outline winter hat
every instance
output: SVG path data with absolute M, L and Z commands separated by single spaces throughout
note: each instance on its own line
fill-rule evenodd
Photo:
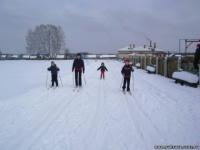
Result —
M 55 65 L 55 62 L 53 61 L 51 61 L 51 65 Z
M 81 56 L 81 54 L 79 53 L 77 53 L 77 56 Z
M 125 62 L 129 62 L 129 59 L 125 59 L 124 63 Z
M 200 48 L 200 43 L 199 44 L 198 42 L 197 47 Z

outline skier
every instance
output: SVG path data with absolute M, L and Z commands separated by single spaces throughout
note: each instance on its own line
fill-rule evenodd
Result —
M 194 68 L 198 70 L 199 69 L 198 65 L 200 62 L 200 44 L 197 44 L 197 48 L 195 53 L 193 65 L 194 65 Z
M 60 70 L 56 65 L 54 61 L 51 61 L 51 66 L 48 68 L 47 69 L 48 71 L 52 71 L 51 72 L 52 81 L 51 79 L 52 83 L 51 87 L 55 86 L 54 85 L 54 83 L 56 83 L 56 87 L 58 87 L 58 82 L 57 75 L 59 70 Z
M 122 88 L 124 93 L 125 91 L 125 87 L 127 90 L 127 92 L 130 92 L 130 84 L 131 72 L 132 72 L 135 70 L 133 69 L 131 64 L 129 64 L 129 60 L 125 60 L 125 64 L 122 69 L 121 72 L 123 76 L 123 82 L 124 80 Z
M 101 80 L 102 78 L 102 76 L 104 80 L 105 78 L 105 71 L 108 71 L 105 65 L 104 66 L 104 62 L 102 62 L 101 65 L 97 70 L 97 71 L 100 70 L 101 71 L 100 78 Z
M 74 60 L 72 68 L 72 73 L 75 69 L 75 81 L 76 87 L 82 87 L 82 78 L 81 77 L 83 72 L 83 75 L 85 71 L 84 62 L 82 58 L 81 60 L 81 56 L 79 52 L 76 56 L 76 58 Z

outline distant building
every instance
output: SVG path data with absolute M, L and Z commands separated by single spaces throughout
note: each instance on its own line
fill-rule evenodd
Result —
M 15 54 L 8 54 L 6 58 L 6 59 L 10 60 L 14 60 L 19 59 L 19 55 Z
M 85 59 L 113 59 L 117 58 L 117 56 L 113 54 L 87 54 L 89 55 L 85 55 Z
M 34 60 L 38 58 L 37 55 L 30 55 L 30 59 Z
M 16 54 L 10 56 L 12 57 L 10 58 L 15 59 L 19 59 L 19 55 L 14 55 Z
M 96 59 L 97 57 L 97 55 L 93 54 L 89 54 L 85 55 L 85 58 L 88 59 Z
M 1 60 L 5 60 L 7 57 L 7 55 L 5 54 L 0 54 L 0 58 Z
M 138 55 L 138 56 L 143 55 L 149 55 L 158 56 L 162 56 L 166 55 L 166 52 L 164 50 L 160 49 L 147 46 L 143 45 L 145 46 L 135 47 L 135 45 L 131 46 L 132 45 L 125 47 L 118 50 L 118 56 L 119 58 L 123 58 Z
M 22 59 L 30 59 L 30 55 L 24 54 L 23 56 L 22 54 Z
M 56 54 L 56 59 L 65 59 L 65 54 L 58 54 L 57 56 Z
M 117 56 L 113 54 L 108 54 L 106 55 L 101 55 L 99 56 L 101 60 L 102 59 L 113 59 L 117 58 Z

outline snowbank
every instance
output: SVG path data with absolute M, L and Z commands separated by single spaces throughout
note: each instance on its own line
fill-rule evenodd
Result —
M 134 65 L 138 68 L 141 68 L 141 64 L 140 63 L 136 63 L 136 65 Z
M 6 58 L 6 55 L 1 55 L 1 58 Z
M 19 55 L 12 55 L 11 58 L 19 58 Z
M 155 73 L 156 71 L 156 70 L 155 66 L 147 66 L 146 70 L 150 73 Z
M 30 59 L 37 59 L 37 56 L 32 55 L 31 57 L 30 55 Z
M 189 83 L 196 83 L 194 84 L 198 83 L 198 76 L 191 73 L 184 71 L 182 71 L 180 72 L 177 71 L 173 73 L 172 78 L 177 79 L 188 82 Z
M 92 58 L 90 59 L 94 58 L 93 59 L 97 58 L 97 55 L 86 55 L 86 58 Z
M 100 58 L 116 58 L 116 55 L 100 55 Z
M 57 55 L 56 58 L 59 59 L 64 59 L 65 57 L 65 55 Z
M 30 57 L 30 55 L 23 55 L 22 58 L 27 59 L 31 58 Z

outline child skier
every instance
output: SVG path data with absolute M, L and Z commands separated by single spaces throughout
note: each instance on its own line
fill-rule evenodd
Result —
M 54 85 L 54 83 L 56 83 L 56 87 L 58 87 L 58 82 L 57 75 L 59 70 L 60 70 L 56 65 L 54 61 L 51 61 L 51 66 L 48 68 L 46 69 L 49 71 L 51 71 L 51 76 L 52 78 L 51 82 L 52 80 L 52 86 L 51 87 L 55 86 Z
M 85 71 L 84 62 L 82 58 L 81 60 L 81 56 L 79 52 L 76 56 L 76 58 L 74 60 L 72 68 L 72 73 L 75 69 L 75 79 L 76 87 L 79 87 L 77 86 L 81 87 L 82 85 L 82 77 L 81 79 L 82 73 L 86 72 Z
M 123 76 L 123 80 L 124 80 L 122 88 L 123 90 L 124 93 L 125 91 L 125 87 L 129 93 L 130 91 L 130 84 L 131 72 L 132 72 L 135 70 L 133 69 L 131 64 L 129 64 L 129 60 L 125 60 L 125 64 L 122 69 L 121 72 Z
M 108 71 L 103 62 L 102 61 L 101 65 L 97 70 L 97 71 L 100 70 L 101 71 L 100 78 L 101 80 L 103 76 L 103 79 L 105 79 L 105 71 Z

